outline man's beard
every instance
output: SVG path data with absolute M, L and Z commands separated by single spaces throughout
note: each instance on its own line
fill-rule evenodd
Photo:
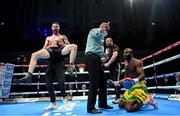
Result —
M 127 55 L 129 56 L 124 56 L 124 60 L 130 60 L 132 57 L 132 55 Z
M 58 32 L 58 30 L 53 30 L 53 33 L 57 34 Z
M 109 44 L 105 46 L 108 48 L 110 48 L 112 46 Z

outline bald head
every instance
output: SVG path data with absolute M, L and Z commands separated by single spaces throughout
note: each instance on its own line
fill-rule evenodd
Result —
M 107 47 L 113 45 L 113 39 L 111 38 L 106 38 L 105 43 L 105 44 Z
M 133 50 L 130 48 L 125 48 L 124 51 L 123 56 L 125 60 L 128 60 L 132 58 L 133 56 Z
M 130 48 L 125 48 L 124 51 L 125 52 L 133 53 L 133 50 Z

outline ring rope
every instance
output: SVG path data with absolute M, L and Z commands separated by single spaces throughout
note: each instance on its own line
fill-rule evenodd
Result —
M 176 47 L 176 46 L 180 45 L 180 41 L 177 42 L 161 50 L 146 57 L 141 59 L 141 60 L 145 61 L 146 60 L 154 57 L 158 55 L 171 49 Z M 180 58 L 180 54 L 179 53 L 178 55 L 165 59 L 147 66 L 146 66 L 142 68 L 146 69 L 166 63 L 176 59 Z M 39 91 L 37 92 L 24 92 L 10 93 L 10 95 L 14 95 L 27 94 L 38 94 L 49 93 L 46 91 Z M 148 87 L 148 89 L 171 89 L 180 88 L 180 86 L 158 86 L 154 87 Z M 164 74 L 156 76 L 159 77 L 157 78 L 172 76 L 177 73 L 178 73 L 180 72 L 176 72 L 174 73 Z M 67 90 L 67 94 L 69 92 L 84 92 L 84 91 L 88 92 L 88 90 Z M 90 83 L 88 82 L 67 82 L 64 84 L 73 84 L 77 83 L 81 84 Z M 29 67 L 29 65 L 15 65 L 15 67 Z M 15 76 L 15 75 L 19 76 L 17 75 L 26 75 L 26 73 L 14 73 L 13 75 Z M 36 67 L 42 68 L 47 67 L 47 65 L 37 65 Z M 86 71 L 84 72 L 77 72 L 77 74 L 88 74 L 88 72 Z M 45 73 L 33 73 L 33 75 L 45 75 Z M 33 85 L 38 85 L 36 84 L 45 85 L 45 83 L 44 83 L 33 83 Z M 147 77 L 147 79 L 151 79 L 154 77 Z M 59 91 L 55 91 L 55 93 L 60 93 Z M 81 66 L 77 64 L 76 66 L 78 67 Z M 104 71 L 107 73 L 109 73 L 109 71 Z M 66 68 L 69 65 L 65 65 Z M 27 85 L 29 84 L 25 83 L 23 83 Z M 124 72 L 124 70 L 121 71 Z M 67 74 L 67 72 L 64 73 Z M 22 85 L 21 83 L 20 85 Z
M 157 78 L 162 78 L 174 76 L 177 74 L 180 74 L 180 72 L 175 72 L 166 74 L 157 75 Z M 26 86 L 31 85 L 38 85 L 43 86 L 41 85 L 46 85 L 46 83 L 23 83 L 15 84 L 17 83 L 12 83 L 12 85 L 28 85 Z M 89 84 L 89 81 L 82 81 L 80 82 L 65 82 L 65 84 Z M 154 79 L 154 76 L 150 76 L 152 77 L 145 77 L 145 81 L 146 80 Z M 52 84 L 56 85 L 59 83 L 55 82 Z
M 174 56 L 160 61 L 152 64 L 150 65 L 148 65 L 142 68 L 145 69 L 151 68 L 155 66 L 156 66 L 169 62 L 180 58 L 180 54 Z M 125 70 L 122 70 L 122 72 L 125 72 Z
M 15 73 L 12 75 L 16 76 L 20 76 L 28 74 L 26 73 Z M 77 74 L 88 74 L 88 71 L 83 71 L 85 72 L 77 72 Z M 33 73 L 33 75 L 45 75 L 45 73 Z M 104 71 L 105 73 L 109 73 L 109 71 Z M 68 74 L 66 71 L 65 74 Z
M 149 65 L 144 67 L 144 69 L 146 69 L 156 66 L 169 62 L 180 58 L 180 54 L 179 54 L 177 55 L 176 55 L 172 57 L 168 58 L 164 60 L 162 60 L 153 64 Z
M 13 92 L 9 94 L 12 95 L 23 95 L 38 94 L 48 94 L 48 91 L 38 91 L 40 92 L 37 91 L 35 92 Z M 180 85 L 176 86 L 162 86 L 152 87 L 148 87 L 148 90 L 153 89 L 158 89 L 156 88 L 161 89 L 173 89 L 180 88 Z M 78 91 L 79 92 L 88 92 L 88 89 L 84 90 L 68 90 L 65 92 L 70 93 L 74 93 Z M 114 91 L 114 88 L 109 88 L 106 90 L 110 91 Z M 55 91 L 55 93 L 60 93 L 60 91 Z M 122 90 L 125 90 L 125 88 L 122 88 Z
M 141 59 L 141 60 L 145 61 L 146 60 L 154 57 L 162 53 L 172 49 L 173 48 L 178 47 L 176 46 L 180 45 L 180 41 L 177 41 L 177 42 L 173 44 L 162 49 L 148 56 Z
M 36 65 L 36 68 L 45 68 L 49 65 Z M 29 65 L 15 65 L 15 67 L 29 67 Z M 65 65 L 65 67 L 68 67 L 70 65 Z M 77 65 L 76 65 L 77 67 L 79 66 Z
M 46 83 L 21 83 L 15 84 L 17 83 L 12 83 L 12 85 L 28 85 L 26 86 L 31 85 L 38 85 L 43 86 L 41 85 L 46 85 Z M 65 82 L 65 84 L 89 84 L 89 81 L 82 81 L 80 82 Z M 55 82 L 54 81 L 53 85 L 57 85 L 59 83 Z
M 37 94 L 48 94 L 48 91 L 38 91 L 40 92 L 37 91 L 35 92 L 13 92 L 9 94 L 12 95 L 24 95 Z M 80 92 L 86 92 L 90 91 L 87 89 L 85 90 L 66 90 L 66 93 L 76 93 L 77 91 Z M 114 91 L 114 89 L 112 88 L 110 88 L 106 90 L 110 91 Z M 55 93 L 60 93 L 60 91 L 55 91 Z
M 158 62 L 152 64 L 144 67 L 142 68 L 147 69 L 155 66 L 159 66 L 158 65 L 166 63 L 176 59 L 180 58 L 180 54 L 176 55 L 172 57 L 168 58 L 164 60 L 162 60 Z M 26 75 L 26 73 L 13 73 L 13 77 L 14 76 Z M 88 74 L 88 72 L 86 71 L 84 72 L 77 72 L 77 74 Z M 33 73 L 33 75 L 45 75 L 45 73 Z M 109 71 L 105 71 L 105 73 L 109 73 Z M 123 73 L 125 70 L 122 70 Z M 67 74 L 67 72 L 64 73 Z M 162 76 L 162 75 L 161 74 L 161 76 Z M 149 76 L 149 78 L 150 78 L 150 77 Z
M 180 85 L 176 86 L 162 86 L 152 87 L 148 87 L 148 89 L 158 89 L 156 88 L 161 89 L 175 89 L 180 88 Z
M 174 76 L 178 74 L 180 74 L 180 72 L 175 72 L 166 74 L 157 75 L 157 78 L 162 78 Z M 152 76 L 150 77 L 146 77 L 145 80 L 155 79 L 154 78 L 156 77 Z
M 143 61 L 147 60 L 148 59 L 152 58 L 162 53 L 172 49 L 173 48 L 178 47 L 176 46 L 180 45 L 180 41 L 177 41 L 177 42 L 160 50 L 159 51 L 152 54 L 148 56 L 141 59 Z M 48 66 L 49 65 L 36 65 L 37 68 L 44 68 Z M 29 65 L 15 65 L 15 67 L 29 67 Z M 75 66 L 80 67 L 85 66 L 85 64 L 75 64 Z M 70 66 L 66 64 L 65 67 L 66 67 Z M 120 63 L 123 64 L 124 64 L 124 62 Z
M 164 60 L 162 60 L 153 64 L 149 65 L 148 65 L 142 68 L 146 69 L 156 66 L 169 62 L 180 58 L 180 54 L 179 54 L 177 55 L 176 55 L 172 57 L 168 58 Z M 26 73 L 15 73 L 12 75 L 17 76 L 26 75 Z M 77 72 L 77 74 L 88 74 L 88 71 L 83 71 L 85 72 Z M 33 73 L 33 75 L 45 75 L 45 73 Z M 109 73 L 109 71 L 105 71 L 105 73 Z M 125 70 L 122 70 L 123 73 Z M 65 74 L 68 74 L 66 71 Z

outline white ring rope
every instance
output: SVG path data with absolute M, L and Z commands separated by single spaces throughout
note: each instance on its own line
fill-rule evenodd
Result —
M 40 92 L 37 91 L 35 92 L 14 92 L 9 94 L 12 95 L 23 95 L 36 94 L 48 94 L 48 91 L 38 91 Z M 90 91 L 87 89 L 85 90 L 67 90 L 66 93 L 70 93 L 73 92 L 71 93 L 80 92 L 86 92 Z M 114 89 L 112 88 L 110 88 L 106 90 L 110 91 L 114 91 Z M 60 91 L 55 91 L 55 93 L 60 93 Z
M 179 54 L 177 55 L 176 55 L 172 57 L 168 58 L 164 60 L 162 60 L 153 64 L 149 65 L 144 67 L 144 69 L 146 69 L 156 66 L 169 62 L 180 58 L 180 54 Z
M 12 95 L 20 95 L 35 94 L 48 94 L 48 92 L 46 91 L 38 91 L 36 92 L 14 92 L 9 94 Z M 176 86 L 160 86 L 148 87 L 148 90 L 157 89 L 175 89 L 180 88 L 180 85 Z M 174 72 L 172 73 L 157 75 L 157 78 L 169 77 L 174 76 L 177 74 L 180 74 L 180 72 Z M 90 82 L 88 81 L 83 81 L 79 82 L 65 82 L 65 84 L 87 84 Z M 19 83 L 19 85 L 47 85 L 44 83 Z M 81 92 L 88 92 L 87 88 L 86 90 L 69 90 L 65 91 L 68 93 Z M 151 77 L 146 77 L 146 80 L 155 78 L 153 76 Z M 108 91 L 114 91 L 114 88 L 108 88 Z M 55 93 L 60 93 L 60 91 L 55 91 Z M 125 90 L 125 88 L 121 88 L 121 90 Z M 17 85 L 14 83 L 12 83 L 12 85 Z M 59 84 L 57 83 L 52 83 L 55 84 Z
M 149 65 L 148 65 L 142 68 L 145 69 L 151 68 L 155 66 L 156 66 L 169 62 L 180 58 L 180 54 L 179 54 L 177 55 L 176 55 L 172 57 L 168 58 L 164 60 L 162 60 L 153 64 Z M 125 70 L 122 70 L 123 73 Z
M 12 95 L 23 95 L 38 94 L 48 94 L 48 92 L 46 91 L 37 91 L 35 92 L 13 92 L 9 94 Z M 180 85 L 176 86 L 162 86 L 152 87 L 148 87 L 148 90 L 154 89 L 158 89 L 156 88 L 161 89 L 175 89 L 180 88 Z M 88 89 L 84 90 L 69 90 L 65 91 L 68 93 L 81 92 L 88 92 Z M 107 91 L 114 91 L 114 88 L 108 88 Z M 60 93 L 60 91 L 55 91 L 55 93 Z M 122 90 L 125 90 L 123 87 Z
M 169 77 L 173 77 L 171 76 L 175 77 L 175 75 L 180 74 L 180 72 L 175 72 L 166 74 L 157 75 L 157 78 L 162 78 Z M 41 83 L 37 82 L 39 83 L 19 83 L 18 85 L 38 85 L 43 86 L 41 85 L 46 85 L 46 83 Z M 80 82 L 65 82 L 65 84 L 89 84 L 89 81 L 82 81 Z M 156 77 L 152 76 L 150 77 L 145 77 L 145 81 L 146 80 L 154 79 Z M 52 84 L 56 85 L 59 83 L 55 82 Z M 17 85 L 16 83 L 12 83 L 12 85 Z
M 20 76 L 28 74 L 26 73 L 15 73 L 12 75 L 16 76 Z M 88 71 L 83 71 L 85 72 L 77 72 L 77 74 L 88 74 Z M 33 73 L 33 75 L 45 75 L 45 73 Z M 104 71 L 105 73 L 109 73 L 109 71 Z M 69 73 L 65 72 L 66 75 Z
M 155 66 L 159 66 L 158 65 L 166 63 L 177 59 L 180 58 L 180 54 L 173 56 L 164 60 L 162 60 L 153 64 L 148 65 L 143 67 L 143 69 L 146 69 L 151 68 Z M 125 70 L 122 70 L 123 73 Z
M 176 86 L 162 86 L 152 87 L 148 87 L 148 89 L 175 89 L 180 88 L 180 85 Z
M 179 59 L 180 58 L 180 54 L 176 55 L 172 57 L 168 58 L 164 60 L 162 60 L 153 64 L 143 67 L 145 69 L 146 69 L 156 66 L 172 61 L 176 59 Z M 46 94 L 49 92 L 45 91 L 38 91 L 36 92 L 14 92 L 9 94 L 12 95 L 17 95 L 32 94 Z M 173 89 L 180 88 L 180 86 L 157 86 L 153 87 L 148 87 L 148 89 Z M 173 76 L 178 73 L 179 74 L 180 72 L 174 72 L 176 73 L 171 73 L 167 74 L 159 75 L 156 77 L 159 78 Z M 19 85 L 45 85 L 45 83 L 41 83 L 37 82 L 39 83 L 19 83 Z M 87 84 L 90 82 L 85 81 L 83 82 L 67 82 L 64 84 Z M 74 92 L 88 92 L 88 90 L 67 90 L 67 93 Z M 13 76 L 27 75 L 26 74 L 26 73 L 14 73 Z M 45 75 L 45 73 L 40 73 L 41 72 L 37 73 L 33 73 L 33 75 Z M 88 74 L 88 72 L 86 71 L 84 72 L 77 72 L 77 74 Z M 155 77 L 148 77 L 145 79 L 152 79 Z M 60 93 L 59 91 L 55 91 L 55 93 Z M 109 71 L 105 71 L 105 73 L 109 73 Z M 68 74 L 66 71 L 65 74 Z M 124 72 L 124 70 L 121 71 Z M 16 85 L 13 83 L 12 83 L 12 84 Z M 124 88 L 121 89 L 124 90 Z M 56 82 L 55 84 L 57 84 Z
M 143 69 L 146 69 L 156 66 L 169 62 L 180 58 L 180 54 L 176 55 L 172 57 L 168 58 L 164 60 L 162 60 L 153 64 L 143 67 Z M 26 75 L 26 73 L 15 73 L 12 75 L 17 76 Z M 86 71 L 82 72 L 77 72 L 77 74 L 88 74 L 88 72 Z M 33 73 L 33 75 L 45 75 L 45 73 Z M 104 71 L 105 73 L 109 73 L 109 71 Z M 122 70 L 123 73 L 125 70 Z M 65 74 L 68 74 L 66 71 Z
M 15 84 L 17 83 L 12 83 L 12 85 L 28 85 L 26 86 L 31 85 L 39 85 L 42 86 L 47 84 L 45 83 L 23 83 Z M 71 85 L 78 84 L 89 84 L 89 81 L 83 81 L 79 82 L 65 82 L 65 84 L 73 84 Z M 52 84 L 56 85 L 59 83 L 55 82 Z
M 175 72 L 166 74 L 157 75 L 157 78 L 162 78 L 174 76 L 178 74 L 180 74 L 180 72 Z M 150 77 L 145 77 L 145 80 L 154 79 L 156 77 L 152 76 Z

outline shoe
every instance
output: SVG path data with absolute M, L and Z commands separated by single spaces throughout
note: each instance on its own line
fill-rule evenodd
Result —
M 151 95 L 149 95 L 146 100 L 144 104 L 145 106 L 150 105 L 152 105 L 154 109 L 158 109 L 158 105 L 156 101 L 155 101 Z
M 105 105 L 107 106 L 99 106 L 99 108 L 108 109 L 113 109 L 113 107 L 109 105 Z
M 70 103 L 66 100 L 62 100 L 63 102 L 63 107 L 69 107 L 70 105 Z
M 75 66 L 70 64 L 66 70 L 70 76 L 75 77 L 76 75 L 76 70 Z
M 51 103 L 48 107 L 44 108 L 44 111 L 53 110 L 57 110 L 58 108 L 59 107 Z
M 97 114 L 102 113 L 102 111 L 97 109 L 92 109 L 87 111 L 88 113 Z
M 68 110 L 68 112 L 71 108 L 72 110 L 75 105 L 75 103 L 67 101 L 68 102 L 64 102 L 60 107 L 59 106 L 57 110 L 62 110 L 60 111 L 64 110 L 62 111 Z
M 115 98 L 112 102 L 112 103 L 117 104 L 120 102 L 120 98 Z
M 14 79 L 13 82 L 18 83 L 31 83 L 32 81 L 32 73 L 30 73 L 28 72 L 25 77 L 18 79 Z

